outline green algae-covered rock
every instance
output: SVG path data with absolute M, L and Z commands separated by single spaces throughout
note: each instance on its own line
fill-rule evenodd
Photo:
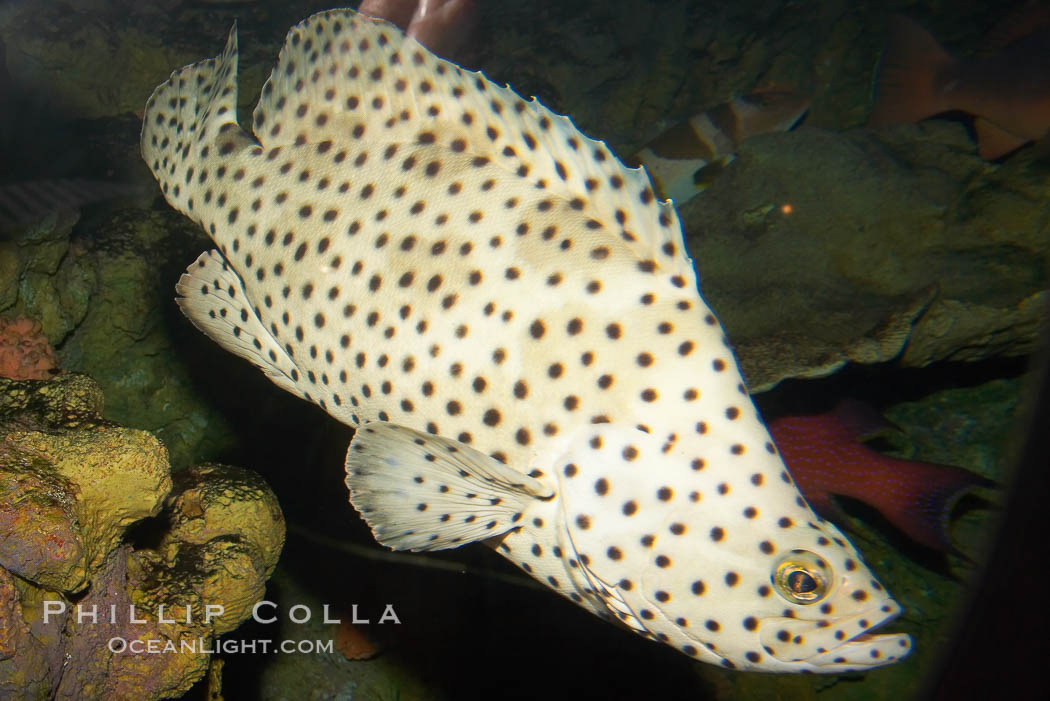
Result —
M 221 453 L 230 443 L 228 421 L 202 394 L 182 355 L 176 352 L 177 334 L 196 334 L 173 309 L 173 285 L 183 267 L 198 254 L 200 233 L 191 225 L 166 214 L 141 214 L 125 212 L 92 221 L 100 229 L 87 238 L 74 233 L 75 215 L 52 215 L 0 242 L 0 314 L 23 315 L 40 320 L 46 337 L 57 349 L 62 368 L 91 374 L 106 394 L 105 417 L 121 424 L 151 431 L 166 443 L 174 465 L 181 467 L 202 457 Z
M 752 391 L 764 391 L 785 378 L 827 376 L 848 362 L 872 364 L 899 358 L 904 366 L 922 367 L 941 360 L 974 361 L 997 356 L 1021 356 L 1034 350 L 1050 299 L 1050 230 L 1039 194 L 1050 191 L 1050 168 L 1035 154 L 1020 154 L 1004 166 L 991 166 L 976 156 L 964 130 L 956 125 L 932 124 L 879 133 L 863 130 L 840 133 L 802 127 L 795 132 L 759 135 L 742 143 L 738 157 L 708 189 L 679 209 L 704 295 L 724 325 Z
M 48 381 L 0 381 L 0 698 L 172 698 L 184 694 L 208 670 L 214 637 L 240 626 L 261 598 L 284 541 L 284 520 L 272 490 L 255 474 L 233 466 L 209 465 L 186 469 L 173 491 L 167 453 L 161 441 L 146 431 L 124 428 L 101 418 L 102 392 L 86 375 L 65 374 Z M 147 544 L 129 539 L 129 528 L 164 509 L 168 526 Z

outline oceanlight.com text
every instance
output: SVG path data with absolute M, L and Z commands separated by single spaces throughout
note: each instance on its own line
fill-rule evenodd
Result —
M 268 639 L 238 640 L 234 639 L 220 640 L 211 640 L 206 638 L 184 639 L 177 642 L 169 640 L 153 639 L 148 640 L 113 637 L 108 642 L 108 650 L 115 654 L 175 654 L 179 653 L 206 654 L 220 653 L 225 654 L 305 654 L 332 653 L 334 649 L 334 640 L 294 640 L 288 639 L 277 641 Z

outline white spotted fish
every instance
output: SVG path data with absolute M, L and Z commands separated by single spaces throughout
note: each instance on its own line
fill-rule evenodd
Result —
M 744 670 L 834 672 L 874 667 L 898 660 L 911 648 L 907 635 L 869 633 L 900 611 L 837 529 L 813 514 L 797 491 L 745 391 L 720 327 L 699 294 L 674 207 L 657 201 L 644 171 L 625 168 L 603 143 L 586 138 L 567 119 L 436 56 L 386 22 L 339 9 L 314 15 L 291 30 L 254 113 L 252 136 L 236 124 L 236 33 L 220 56 L 174 72 L 147 103 L 140 146 L 169 203 L 206 228 L 219 249 L 203 253 L 178 282 L 179 306 L 206 335 L 263 370 L 277 385 L 319 405 L 342 422 L 359 427 L 348 451 L 346 479 L 352 499 L 381 543 L 395 549 L 434 550 L 483 540 L 532 576 L 588 610 L 700 660 Z

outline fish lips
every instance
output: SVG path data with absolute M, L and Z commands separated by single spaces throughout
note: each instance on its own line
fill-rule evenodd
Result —
M 838 619 L 827 617 L 809 619 L 797 617 L 766 618 L 761 622 L 760 641 L 767 652 L 780 661 L 804 666 L 816 672 L 831 673 L 882 666 L 898 661 L 911 651 L 912 645 L 910 635 L 897 633 L 873 634 L 874 629 L 896 618 L 902 611 L 895 601 L 889 600 L 850 616 Z

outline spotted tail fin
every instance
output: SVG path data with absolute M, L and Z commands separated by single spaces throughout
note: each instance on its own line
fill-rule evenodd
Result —
M 169 79 L 156 88 L 146 104 L 140 141 L 143 158 L 157 179 L 168 203 L 200 224 L 188 186 L 196 177 L 202 184 L 209 175 L 202 165 L 215 156 L 211 149 L 227 151 L 257 145 L 237 124 L 237 61 L 238 57 L 237 28 L 234 23 L 223 51 L 219 56 L 187 66 L 172 73 Z

